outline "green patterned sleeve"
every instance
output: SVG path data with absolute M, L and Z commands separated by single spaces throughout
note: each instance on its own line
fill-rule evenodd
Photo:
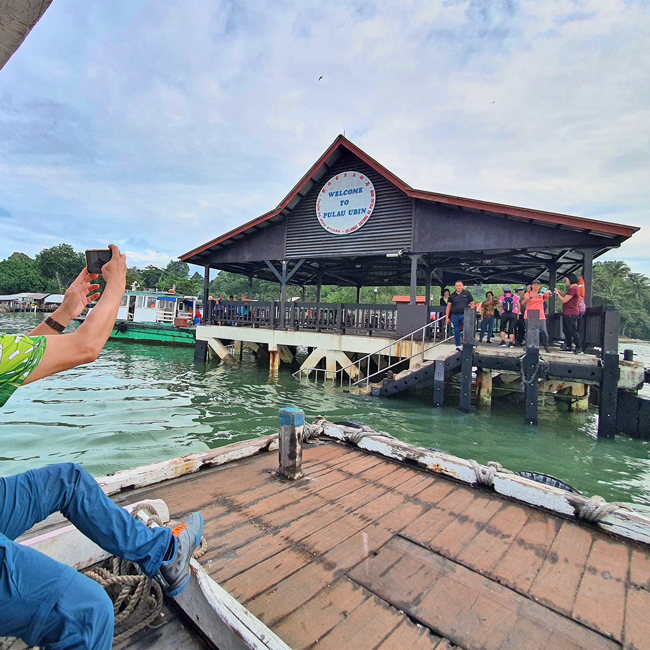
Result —
M 36 367 L 41 359 L 46 347 L 46 340 L 44 336 L 31 337 L 16 335 L 0 335 L 0 408 L 4 405 L 15 391 Z

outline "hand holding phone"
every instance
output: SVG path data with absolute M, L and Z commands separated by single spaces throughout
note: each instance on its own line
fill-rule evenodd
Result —
M 91 274 L 101 274 L 102 267 L 112 259 L 112 251 L 109 249 L 90 249 L 85 251 L 87 271 Z

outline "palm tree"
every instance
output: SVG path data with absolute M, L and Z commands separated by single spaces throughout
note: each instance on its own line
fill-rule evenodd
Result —
M 640 273 L 628 273 L 626 280 L 626 295 L 637 300 L 643 304 L 650 302 L 650 279 Z

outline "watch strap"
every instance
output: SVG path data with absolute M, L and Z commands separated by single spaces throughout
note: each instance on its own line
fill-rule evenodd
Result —
M 65 328 L 66 327 L 55 320 L 50 316 L 49 316 L 44 320 L 45 324 L 49 326 L 51 328 L 60 333 L 64 331 Z

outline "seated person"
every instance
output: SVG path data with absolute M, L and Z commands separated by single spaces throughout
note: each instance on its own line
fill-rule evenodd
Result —
M 184 524 L 173 530 L 164 527 L 149 529 L 108 498 L 93 478 L 80 465 L 61 463 L 0 479 L 0 636 L 16 636 L 30 646 L 102 650 L 112 649 L 114 623 L 113 604 L 104 590 L 97 582 L 33 549 L 16 543 L 15 539 L 54 512 L 60 512 L 85 535 L 108 552 L 137 563 L 147 576 L 160 576 L 167 594 L 173 596 L 179 593 L 189 582 L 189 562 L 201 539 L 203 523 L 200 513 L 192 513 Z M 84 269 L 66 292 L 64 301 L 58 309 L 26 336 L 0 335 L 0 407 L 4 405 L 18 387 L 96 359 L 110 335 L 125 288 L 126 257 L 112 244 L 112 259 L 101 269 L 106 286 L 98 303 L 76 331 L 61 336 L 64 327 L 81 313 L 89 302 L 98 298 L 96 277 Z

